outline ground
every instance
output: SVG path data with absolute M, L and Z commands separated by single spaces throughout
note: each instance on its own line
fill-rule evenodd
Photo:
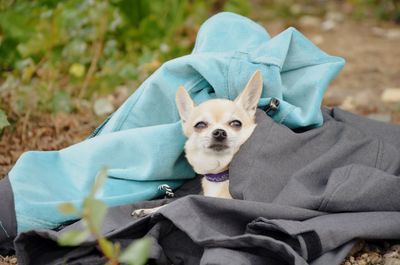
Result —
M 332 55 L 341 56 L 348 62 L 340 74 L 330 85 L 325 95 L 324 104 L 330 106 L 340 106 L 350 111 L 384 121 L 400 123 L 400 103 L 388 103 L 381 100 L 381 94 L 388 88 L 400 88 L 400 26 L 396 24 L 363 20 L 362 22 L 344 18 L 331 14 L 332 19 L 308 18 L 301 19 L 294 25 L 323 50 Z M 96 117 L 90 109 L 87 109 L 75 114 L 51 114 L 36 116 L 30 115 L 28 120 L 19 121 L 14 127 L 6 129 L 0 139 L 0 176 L 5 175 L 18 158 L 22 152 L 29 150 L 54 150 L 62 148 L 82 140 L 90 134 L 102 118 Z M 275 21 L 261 21 L 273 37 L 288 26 L 287 22 Z M 356 263 L 354 256 L 352 261 L 349 257 L 347 264 L 385 264 L 360 261 Z M 9 264 L 15 264 L 10 258 L 4 259 L 0 256 L 0 265 Z M 357 253 L 355 257 L 361 257 L 362 253 Z M 364 253 L 370 251 L 364 248 Z M 330 19 L 332 23 L 327 23 Z
M 336 22 L 336 26 L 330 30 L 323 30 L 320 25 L 325 21 L 322 19 L 318 24 L 318 20 L 310 22 L 306 20 L 296 23 L 299 30 L 320 47 L 321 49 L 329 54 L 342 57 L 346 60 L 346 65 L 335 80 L 330 84 L 325 95 L 324 104 L 330 106 L 341 106 L 346 100 L 347 102 L 344 107 L 353 112 L 358 114 L 365 115 L 376 113 L 387 114 L 391 116 L 390 122 L 400 123 L 398 106 L 388 104 L 381 101 L 381 95 L 384 90 L 390 88 L 396 88 L 400 89 L 400 45 L 400 26 L 395 24 L 372 21 L 364 21 L 344 20 L 340 22 Z M 274 35 L 283 30 L 287 25 L 279 22 L 263 22 L 267 29 Z M 389 37 L 388 31 L 392 33 L 392 37 Z

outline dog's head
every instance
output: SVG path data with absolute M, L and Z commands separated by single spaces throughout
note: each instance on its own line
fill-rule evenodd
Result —
M 189 95 L 183 87 L 179 88 L 176 95 L 176 102 L 181 119 L 184 133 L 188 138 L 185 147 L 186 156 L 196 172 L 200 174 L 219 173 L 227 168 L 233 157 L 240 147 L 250 136 L 256 126 L 255 119 L 256 108 L 262 92 L 262 77 L 260 71 L 256 71 L 250 79 L 242 92 L 234 101 L 223 99 L 215 99 L 209 100 L 197 106 L 196 107 Z

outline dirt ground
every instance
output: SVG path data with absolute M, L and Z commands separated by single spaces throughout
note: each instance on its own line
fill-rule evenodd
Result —
M 400 26 L 395 24 L 369 21 L 359 22 L 338 17 L 331 19 L 334 23 L 326 23 L 326 20 L 313 18 L 303 19 L 294 25 L 323 50 L 332 55 L 336 55 L 345 58 L 347 62 L 344 68 L 337 78 L 332 82 L 325 95 L 324 104 L 330 106 L 340 106 L 347 110 L 379 120 L 396 123 L 400 123 L 400 103 L 387 103 L 381 100 L 381 94 L 388 88 L 400 88 Z M 62 148 L 84 139 L 94 129 L 101 119 L 95 117 L 92 111 L 86 110 L 81 113 L 68 115 L 62 114 L 37 117 L 32 116 L 20 121 L 14 126 L 5 130 L 0 140 L 0 177 L 6 174 L 23 151 L 30 150 L 54 150 Z M 272 36 L 277 34 L 288 26 L 285 22 L 275 21 L 262 21 Z M 0 255 L 0 265 L 9 264 L 16 264 L 10 262 L 10 258 L 4 259 Z
M 381 101 L 381 95 L 386 89 L 395 88 L 400 89 L 400 26 L 396 24 L 371 21 L 365 21 L 359 22 L 343 18 L 335 22 L 335 27 L 329 30 L 323 28 L 324 19 L 314 21 L 300 20 L 295 26 L 321 49 L 329 54 L 342 57 L 346 60 L 346 65 L 326 91 L 323 104 L 329 106 L 338 106 L 351 112 L 394 123 L 400 123 L 400 103 L 389 103 Z M 284 22 L 263 23 L 273 36 L 283 30 L 287 26 Z

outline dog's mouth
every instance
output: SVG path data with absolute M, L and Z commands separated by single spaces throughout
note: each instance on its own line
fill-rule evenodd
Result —
M 225 144 L 221 143 L 214 143 L 210 145 L 209 148 L 215 151 L 222 151 L 229 148 L 229 146 Z

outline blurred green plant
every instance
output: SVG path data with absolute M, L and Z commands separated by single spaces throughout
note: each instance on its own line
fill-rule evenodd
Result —
M 400 0 L 346 0 L 351 4 L 353 8 L 353 13 L 355 17 L 361 19 L 367 17 L 375 17 L 382 20 L 390 20 L 395 22 L 400 23 Z
M 348 10 L 355 17 L 375 16 L 381 19 L 400 21 L 400 0 L 347 0 L 343 1 L 313 0 L 265 0 L 257 1 L 235 0 L 212 0 L 208 1 L 192 0 L 62 0 L 34 0 L 30 1 L 0 0 L 0 100 L 1 118 L 5 112 L 11 124 L 22 117 L 37 113 L 72 112 L 89 105 L 87 101 L 105 94 L 109 94 L 122 85 L 132 92 L 142 81 L 165 61 L 189 53 L 193 45 L 199 25 L 212 14 L 224 10 L 247 15 L 257 12 L 260 18 L 267 19 L 283 18 L 290 22 L 304 15 L 322 16 L 336 5 L 348 7 L 339 10 Z M 7 122 L 3 121 L 0 125 L 4 127 Z
M 101 227 L 107 212 L 107 206 L 100 200 L 96 198 L 96 194 L 103 185 L 107 177 L 107 169 L 102 169 L 96 177 L 95 183 L 90 192 L 83 202 L 82 209 L 77 209 L 73 203 L 66 203 L 60 204 L 59 209 L 64 214 L 81 217 L 82 229 L 74 229 L 62 233 L 58 240 L 58 244 L 62 246 L 77 246 L 81 244 L 91 236 L 97 241 L 98 248 L 107 260 L 107 265 L 116 265 L 121 263 L 131 265 L 142 265 L 146 264 L 150 250 L 150 239 L 144 238 L 135 241 L 126 247 L 124 251 L 121 252 L 121 247 L 119 243 L 114 243 L 104 237 L 101 233 Z
M 9 122 L 8 121 L 5 113 L 0 108 L 0 134 L 2 130 L 2 129 L 8 126 L 9 126 Z
M 373 18 L 373 19 L 393 21 L 399 23 L 400 21 L 400 0 L 345 0 L 341 1 L 325 0 L 262 0 L 258 2 L 259 7 L 255 10 L 265 19 L 271 19 L 282 18 L 292 23 L 297 19 L 305 15 L 318 16 L 322 16 L 330 11 L 334 11 L 349 15 L 354 18 L 359 19 Z
M 131 92 L 164 61 L 189 53 L 194 43 L 198 25 L 213 13 L 225 9 L 245 13 L 249 5 L 239 0 L 228 1 L 156 0 L 152 1 L 140 0 L 43 0 L 27 1 L 1 0 L 0 5 L 0 67 L 0 104 L 13 121 L 32 112 L 71 112 L 80 107 L 84 101 L 100 94 L 109 94 L 119 86 L 128 86 Z

